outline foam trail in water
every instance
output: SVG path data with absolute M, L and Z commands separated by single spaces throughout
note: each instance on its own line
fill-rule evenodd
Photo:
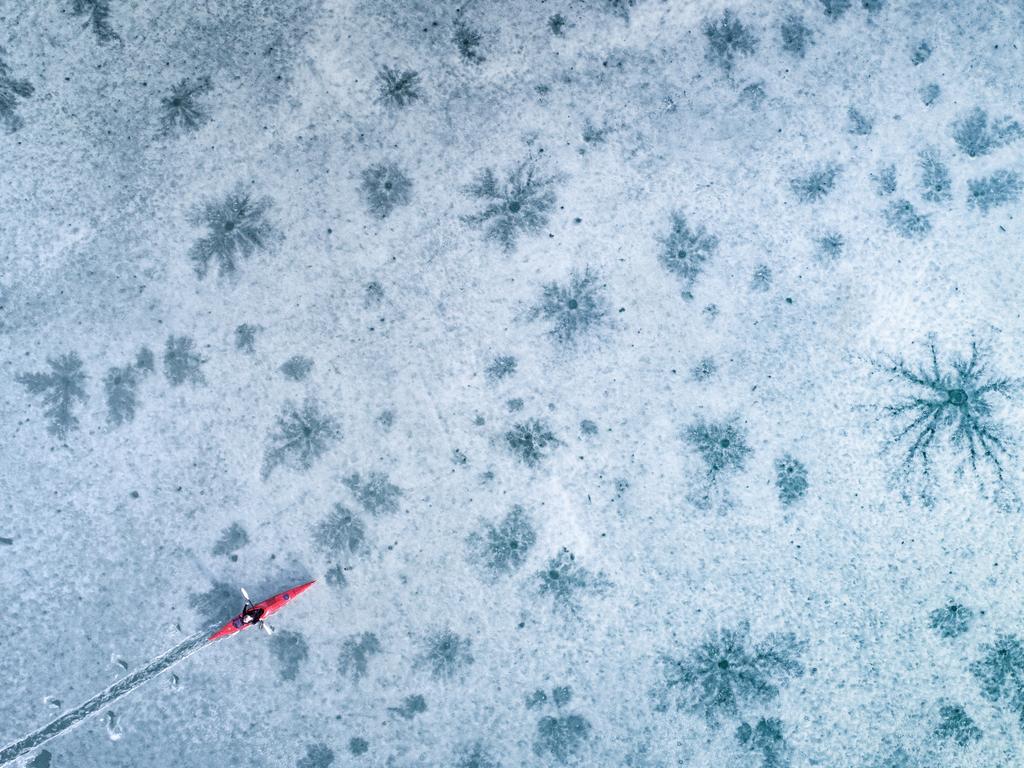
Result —
M 115 683 L 98 695 L 20 740 L 0 750 L 0 766 L 6 765 L 30 751 L 72 728 L 110 704 L 133 691 L 201 648 L 207 643 L 208 631 L 203 631 L 188 638 L 149 664 Z

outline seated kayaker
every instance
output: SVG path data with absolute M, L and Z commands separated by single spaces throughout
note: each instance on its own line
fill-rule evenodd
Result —
M 242 616 L 241 616 L 243 624 L 252 624 L 258 622 L 264 613 L 264 610 L 251 605 L 246 605 L 243 609 Z

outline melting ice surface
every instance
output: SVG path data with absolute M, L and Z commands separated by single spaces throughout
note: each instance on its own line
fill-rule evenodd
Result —
M 4 594 L 0 759 L 41 768 L 221 766 L 253 753 L 269 766 L 342 766 L 1000 766 L 1024 759 L 1024 651 L 1020 448 L 1024 431 L 1020 248 L 1024 123 L 1020 4 L 897 0 L 481 2 L 9 1 L 0 13 L 0 488 L 0 588 Z M 258 599 L 319 576 L 318 585 L 273 618 L 274 635 L 248 631 L 206 647 L 207 630 L 239 612 L 241 586 Z

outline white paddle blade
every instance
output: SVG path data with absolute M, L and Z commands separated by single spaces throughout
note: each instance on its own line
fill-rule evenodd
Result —
M 260 624 L 263 629 L 268 636 L 272 635 L 274 630 L 270 625 L 265 622 L 261 621 Z
M 241 593 L 246 601 L 250 601 L 249 595 L 245 589 L 246 588 L 241 588 Z

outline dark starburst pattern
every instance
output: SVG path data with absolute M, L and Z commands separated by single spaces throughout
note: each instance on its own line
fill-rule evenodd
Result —
M 24 373 L 17 375 L 16 380 L 26 388 L 30 394 L 41 396 L 46 407 L 45 414 L 49 422 L 47 429 L 49 433 L 64 440 L 70 432 L 79 428 L 79 420 L 74 412 L 75 403 L 84 404 L 87 399 L 85 384 L 87 379 L 80 356 L 72 352 L 48 360 L 50 373 Z
M 266 480 L 277 466 L 285 466 L 298 471 L 308 471 L 341 437 L 341 426 L 334 417 L 324 412 L 318 402 L 309 398 L 301 406 L 287 401 L 276 421 L 275 427 L 268 438 L 262 473 Z
M 573 346 L 578 340 L 608 324 L 610 309 L 605 296 L 605 289 L 597 273 L 589 268 L 579 271 L 573 270 L 567 283 L 552 282 L 544 285 L 540 301 L 532 308 L 529 315 L 530 319 L 542 319 L 549 324 L 548 334 L 560 345 Z
M 736 716 L 746 706 L 760 704 L 773 700 L 790 679 L 803 675 L 804 669 L 800 659 L 807 645 L 792 634 L 771 634 L 759 643 L 752 643 L 749 636 L 749 624 L 742 622 L 735 628 L 722 629 L 708 637 L 695 648 L 681 657 L 662 656 L 663 685 L 654 691 L 659 710 L 664 711 L 674 703 L 677 708 L 702 714 L 710 725 L 716 726 L 721 716 Z
M 196 131 L 209 120 L 209 114 L 198 100 L 212 89 L 209 77 L 203 77 L 196 80 L 184 79 L 172 86 L 170 95 L 161 98 L 161 123 L 163 134 L 170 135 Z
M 880 366 L 908 390 L 898 401 L 886 407 L 884 412 L 896 424 L 886 448 L 902 452 L 900 469 L 907 475 L 918 473 L 927 480 L 931 477 L 936 456 L 945 452 L 952 453 L 959 464 L 959 472 L 969 469 L 982 483 L 987 476 L 1002 484 L 1013 449 L 1012 441 L 995 415 L 995 406 L 998 400 L 1012 398 L 1020 389 L 1019 381 L 991 374 L 977 345 L 972 343 L 969 357 L 954 357 L 946 366 L 941 364 L 935 344 L 930 343 L 928 363 L 912 367 L 901 359 L 891 359 L 888 365 Z
M 667 237 L 661 240 L 662 246 L 658 259 L 664 267 L 679 278 L 682 284 L 684 297 L 691 298 L 694 284 L 708 263 L 717 253 L 719 238 L 707 232 L 702 225 L 697 225 L 692 229 L 683 213 L 675 212 L 672 216 L 672 227 Z
M 208 272 L 211 262 L 216 262 L 221 276 L 236 272 L 238 259 L 250 257 L 256 251 L 265 249 L 277 233 L 268 220 L 267 213 L 273 204 L 269 198 L 256 198 L 242 185 L 238 185 L 222 199 L 207 202 L 193 213 L 193 222 L 199 226 L 206 226 L 208 234 L 195 242 L 189 253 L 196 275 L 202 279 Z
M 1024 644 L 1016 635 L 1000 634 L 992 644 L 982 644 L 980 651 L 985 655 L 970 665 L 970 671 L 981 686 L 981 694 L 986 700 L 1003 706 L 1016 716 L 1021 728 L 1024 728 Z
M 418 666 L 426 667 L 436 679 L 452 679 L 475 661 L 471 649 L 472 641 L 446 629 L 434 632 L 425 637 L 422 642 L 423 648 L 416 661 Z
M 733 11 L 726 9 L 718 19 L 706 19 L 701 27 L 707 41 L 706 60 L 722 68 L 727 74 L 731 72 L 738 56 L 752 56 L 757 49 L 758 39 L 751 29 L 742 23 Z
M 86 18 L 85 25 L 91 27 L 100 45 L 112 42 L 120 42 L 120 38 L 110 22 L 110 0 L 74 0 L 71 11 L 73 15 Z
M 397 108 L 407 107 L 422 97 L 420 86 L 420 76 L 415 70 L 394 68 L 384 65 L 379 71 L 377 77 L 378 94 L 376 99 L 384 105 Z
M 520 164 L 509 173 L 505 181 L 501 182 L 493 170 L 488 168 L 479 173 L 474 182 L 465 188 L 465 193 L 484 203 L 485 207 L 478 213 L 462 218 L 468 225 L 483 227 L 486 238 L 498 243 L 507 253 L 514 250 L 521 234 L 537 234 L 546 226 L 556 201 L 556 194 L 551 188 L 554 178 L 541 175 L 532 159 Z
M 396 164 L 389 162 L 373 165 L 362 172 L 360 191 L 371 214 L 382 219 L 387 218 L 396 208 L 408 205 L 412 198 L 412 181 Z
M 18 102 L 32 96 L 35 88 L 26 80 L 17 79 L 12 76 L 10 68 L 4 60 L 0 58 L 0 121 L 5 125 L 7 132 L 12 133 L 20 129 L 23 124 L 23 120 L 17 113 Z M 0 57 L 5 53 L 4 49 L 0 47 Z

